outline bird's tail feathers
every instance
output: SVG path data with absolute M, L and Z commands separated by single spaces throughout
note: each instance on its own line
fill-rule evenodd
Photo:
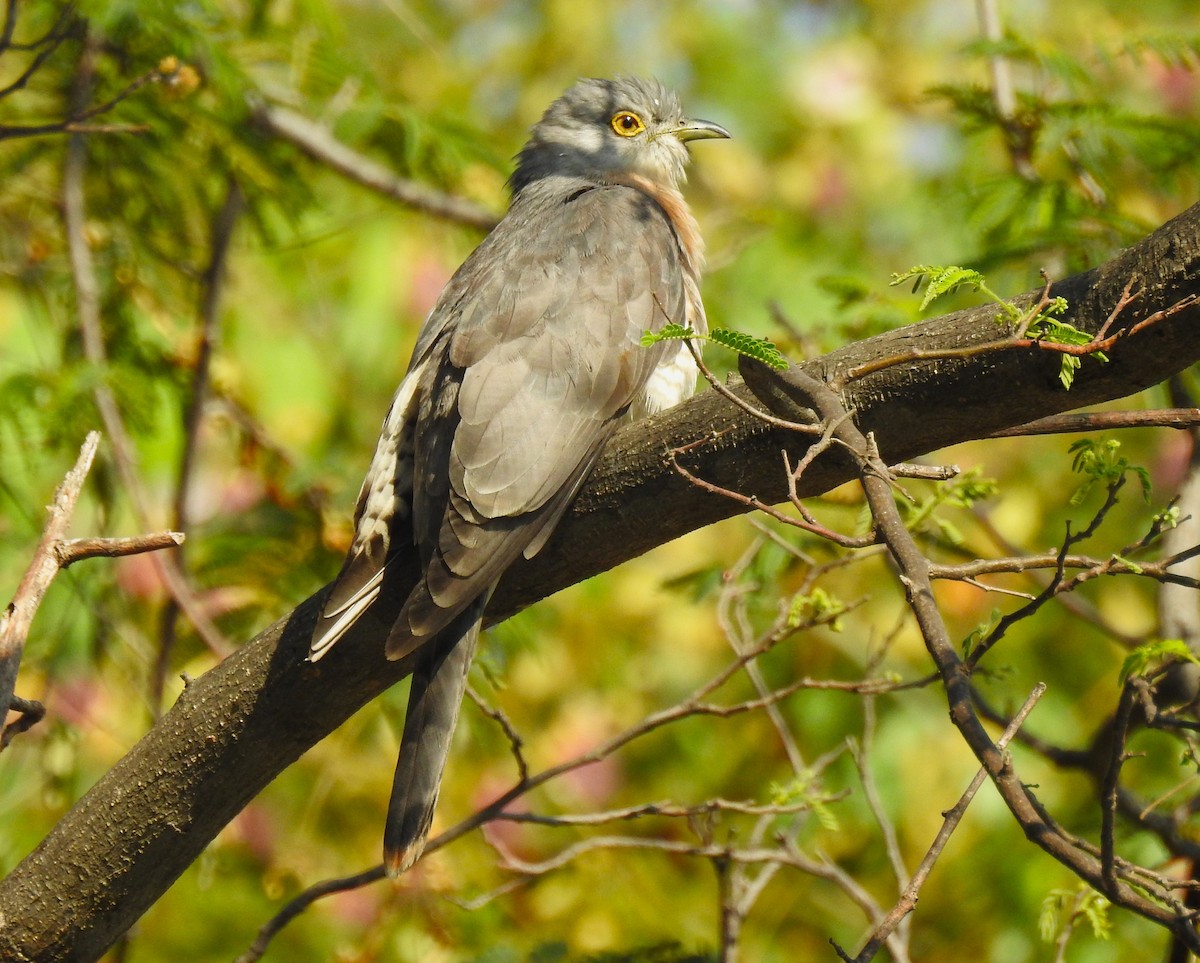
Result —
M 413 673 L 408 706 L 384 835 L 384 865 L 389 876 L 399 876 L 415 863 L 422 853 L 432 822 L 440 785 L 480 628 L 483 610 L 487 600 L 486 595 L 474 603 L 433 639 L 425 639 L 419 662 Z

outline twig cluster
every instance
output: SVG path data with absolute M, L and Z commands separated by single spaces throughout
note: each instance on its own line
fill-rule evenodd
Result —
M 895 506 L 895 476 L 879 458 L 873 440 L 860 432 L 832 389 L 796 368 L 782 374 L 761 375 L 778 381 L 793 403 L 779 413 L 814 410 L 825 430 L 797 465 L 801 471 L 819 453 L 838 447 L 857 461 L 861 483 L 874 521 L 870 537 L 829 535 L 795 497 L 798 518 L 771 509 L 766 514 L 851 549 L 877 542 L 885 546 L 948 698 L 951 718 L 1024 831 L 1036 843 L 1114 903 L 1162 924 L 1184 948 L 1200 949 L 1191 907 L 1177 894 L 1180 882 L 1122 859 L 1115 850 L 1117 814 L 1131 814 L 1136 807 L 1120 782 L 1127 733 L 1135 723 L 1190 729 L 1194 724 L 1172 712 L 1164 713 L 1156 701 L 1153 680 L 1138 675 L 1127 680 L 1101 749 L 1071 758 L 1079 766 L 1084 759 L 1098 780 L 1102 823 L 1098 846 L 1069 833 L 1052 818 L 1017 773 L 1004 749 L 1040 693 L 1036 692 L 999 740 L 993 741 L 979 721 L 1000 718 L 981 709 L 969 679 L 982 660 L 1017 622 L 1028 618 L 1050 601 L 1101 575 L 1133 574 L 1195 589 L 1196 577 L 1172 569 L 1200 554 L 1200 545 L 1181 547 L 1162 559 L 1141 563 L 1130 560 L 1161 540 L 1171 515 L 1160 514 L 1141 538 L 1105 559 L 1077 554 L 1077 546 L 1093 537 L 1117 501 L 1125 478 L 1110 480 L 1103 503 L 1083 530 L 1067 533 L 1057 553 L 975 561 L 952 565 L 935 565 L 923 554 Z M 934 579 L 959 579 L 986 589 L 979 576 L 1050 568 L 1052 575 L 1041 591 L 998 621 L 966 655 L 958 654 L 931 591 Z M 897 919 L 889 915 L 855 957 L 837 947 L 841 959 L 859 961 L 872 959 Z M 900 917 L 912 909 L 923 876 L 914 874 L 915 885 L 895 909 Z M 1161 824 L 1156 827 L 1164 841 L 1180 837 L 1178 823 Z M 720 490 L 679 466 L 680 473 L 710 490 Z M 785 461 L 794 497 L 798 468 Z M 1189 853 L 1193 846 L 1173 849 L 1176 853 Z M 1138 819 L 1148 826 L 1145 808 Z M 744 501 L 739 492 L 729 496 Z
M 145 72 L 115 93 L 99 101 L 74 99 L 65 117 L 51 121 L 29 124 L 0 123 L 0 141 L 49 135 L 80 134 L 140 133 L 148 129 L 143 125 L 95 123 L 96 119 L 108 114 L 148 85 L 181 83 L 191 76 L 192 70 L 174 57 L 166 57 L 152 69 Z M 14 79 L 0 89 L 0 100 L 24 89 L 28 84 L 67 41 L 81 42 L 86 48 L 88 42 L 88 24 L 73 2 L 62 5 L 53 24 L 43 35 L 31 41 L 19 42 L 14 39 L 18 17 L 18 0 L 7 0 L 0 35 L 0 57 L 15 54 L 28 54 L 28 61 Z

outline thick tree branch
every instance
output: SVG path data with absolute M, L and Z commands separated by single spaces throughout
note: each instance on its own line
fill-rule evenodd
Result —
M 380 644 L 392 613 L 385 602 L 316 667 L 303 661 L 321 593 L 316 594 L 215 668 L 190 684 L 170 711 L 76 806 L 28 858 L 0 883 L 0 958 L 93 960 L 137 919 L 202 851 L 219 830 L 281 770 L 410 669 L 409 661 L 386 662 Z M 630 427 L 614 440 L 551 544 L 535 559 L 511 569 L 493 598 L 487 617 L 493 623 L 550 594 L 685 533 L 746 509 L 687 483 L 666 462 L 667 449 L 712 438 L 687 454 L 689 470 L 724 487 L 755 494 L 765 504 L 788 497 L 781 449 L 797 461 L 806 442 L 791 433 L 768 429 L 711 391 L 678 408 Z M 1046 352 L 1009 350 L 963 358 L 892 365 L 844 386 L 841 401 L 878 440 L 882 456 L 889 464 L 1065 410 L 1124 396 L 1157 383 L 1200 359 L 1200 309 L 1193 305 L 1118 343 L 1108 364 L 1087 364 L 1069 394 L 1057 382 L 1059 359 Z M 1065 320 L 1092 332 L 1100 329 L 1130 278 L 1137 277 L 1143 294 L 1116 323 L 1128 327 L 1200 290 L 1200 205 L 1101 267 L 1053 285 L 1072 305 Z M 802 366 L 822 381 L 913 347 L 953 349 L 998 338 L 997 309 L 991 306 L 946 316 L 855 344 Z M 854 477 L 850 459 L 833 449 L 810 464 L 801 481 L 799 495 L 813 495 Z M 384 596 L 400 600 L 417 575 L 412 567 L 398 567 Z M 1037 300 L 1040 290 L 1017 299 L 1022 304 Z

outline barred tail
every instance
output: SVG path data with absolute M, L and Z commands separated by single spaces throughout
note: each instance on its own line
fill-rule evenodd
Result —
M 413 672 L 409 700 L 384 835 L 384 863 L 389 876 L 399 876 L 420 858 L 431 825 L 440 785 L 481 624 L 486 596 L 473 604 L 435 637 L 421 646 L 418 664 Z

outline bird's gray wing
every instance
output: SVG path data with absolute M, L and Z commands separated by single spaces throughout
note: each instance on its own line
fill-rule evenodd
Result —
M 449 332 L 458 318 L 457 310 L 471 273 L 468 260 L 446 286 L 422 327 L 408 369 L 397 390 L 383 424 L 373 457 L 356 501 L 355 535 L 344 565 L 320 611 L 310 646 L 309 661 L 318 661 L 378 597 L 388 562 L 398 553 L 414 545 L 411 523 L 415 423 L 422 403 L 437 395 L 443 405 L 454 402 L 455 389 L 439 391 L 436 379 Z M 445 462 L 450 438 L 437 451 L 427 455 L 425 463 Z M 423 440 L 427 445 L 432 440 L 427 432 Z
M 461 270 L 469 275 L 455 303 L 456 322 L 446 327 L 434 351 L 416 416 L 413 482 L 413 532 L 426 575 L 408 600 L 389 641 L 389 656 L 400 657 L 493 587 L 505 569 L 530 547 L 539 548 L 590 470 L 603 445 L 662 357 L 664 346 L 641 347 L 642 332 L 685 317 L 685 282 L 679 243 L 663 210 L 648 196 L 626 185 L 585 186 L 568 192 L 551 182 L 523 191 L 502 223 Z

